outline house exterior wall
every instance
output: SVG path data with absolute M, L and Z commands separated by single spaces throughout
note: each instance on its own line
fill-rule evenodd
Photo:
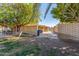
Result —
M 79 41 L 79 23 L 62 23 L 58 25 L 58 34 L 60 35 L 58 35 L 60 39 L 65 39 L 66 41 L 66 39 L 70 40 Z
M 20 28 L 21 31 L 26 32 L 35 32 L 37 28 L 36 26 L 24 26 Z
M 49 31 L 49 27 L 45 26 L 39 26 L 38 29 L 44 31 L 42 32 L 46 32 Z
M 28 26 L 24 26 L 20 28 L 21 31 L 26 32 L 36 32 L 37 28 L 37 25 L 32 25 Z M 44 26 L 40 25 L 39 24 L 38 29 L 43 31 L 44 32 L 49 30 L 49 27 Z

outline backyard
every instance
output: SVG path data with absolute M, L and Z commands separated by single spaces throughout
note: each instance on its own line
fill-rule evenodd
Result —
M 67 4 L 63 3 L 54 4 L 48 3 L 50 4 L 36 3 L 11 3 L 13 4 L 8 3 L 2 4 L 1 2 L 0 7 L 0 56 L 79 56 L 79 20 L 78 22 L 79 18 L 79 6 L 78 6 L 79 4 L 71 3 L 70 4 L 66 3 Z
M 78 47 L 79 43 L 66 42 L 57 38 L 57 35 L 52 33 L 53 34 L 49 33 L 46 33 L 48 34 L 41 34 L 40 36 L 36 37 L 20 37 L 20 38 L 19 40 L 16 36 L 16 39 L 12 37 L 11 38 L 1 39 L 0 40 L 0 55 L 5 56 L 75 56 L 73 55 L 78 56 L 79 54 L 79 48 L 78 50 L 79 46 Z

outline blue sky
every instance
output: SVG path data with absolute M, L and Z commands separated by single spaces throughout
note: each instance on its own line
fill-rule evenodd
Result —
M 51 11 L 55 6 L 56 8 L 56 4 L 52 4 L 52 5 L 48 13 L 46 18 L 44 20 L 44 15 L 48 4 L 44 3 L 43 3 L 40 8 L 40 13 L 41 13 L 40 17 L 42 21 L 39 22 L 40 25 L 44 25 L 52 27 L 58 24 L 60 22 L 58 20 L 52 17 Z

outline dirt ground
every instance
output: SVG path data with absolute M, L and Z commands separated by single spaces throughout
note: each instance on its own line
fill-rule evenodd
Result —
M 41 47 L 42 51 L 40 51 L 40 55 L 43 56 L 47 56 L 48 55 L 48 51 L 51 49 L 54 49 L 56 51 L 53 53 L 57 53 L 56 56 L 79 56 L 79 43 L 67 42 L 64 41 L 60 39 L 55 35 L 51 36 L 53 35 L 49 35 L 48 37 L 47 33 L 45 36 L 45 34 L 37 37 L 24 37 L 19 39 L 19 43 L 20 42 L 25 45 L 34 44 L 39 45 L 37 46 Z M 50 52 L 51 52 L 51 51 L 50 50 Z M 52 56 L 52 55 L 51 54 L 51 56 Z
M 52 48 L 53 49 L 59 50 L 61 52 L 56 55 L 60 56 L 64 56 L 66 55 L 69 56 L 69 55 L 73 56 L 71 55 L 75 56 L 73 55 L 78 56 L 79 54 L 79 43 L 75 43 L 65 42 L 64 41 L 60 39 L 56 39 L 49 37 L 35 37 L 33 38 L 28 38 L 30 39 L 26 38 L 22 38 L 25 40 L 22 40 L 24 44 L 31 44 L 35 44 L 41 47 L 42 48 L 41 55 L 43 56 L 47 56 L 48 55 L 48 51 Z M 25 42 L 26 43 L 24 43 L 24 42 Z

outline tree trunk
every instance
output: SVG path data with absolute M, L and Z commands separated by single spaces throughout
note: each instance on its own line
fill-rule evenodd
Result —
M 20 26 L 16 26 L 16 31 L 19 32 L 20 32 Z

